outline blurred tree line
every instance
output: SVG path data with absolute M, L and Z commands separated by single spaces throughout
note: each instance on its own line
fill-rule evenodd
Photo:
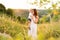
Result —
M 57 8 L 56 10 L 57 4 L 52 4 L 52 8 L 54 9 L 49 8 L 45 10 L 38 10 L 39 22 L 37 23 L 44 23 L 52 21 L 50 20 L 57 21 L 58 21 L 60 17 L 60 6 L 58 10 Z M 26 21 L 28 20 L 27 16 L 28 18 L 28 13 L 30 12 L 26 11 L 25 12 L 20 14 L 20 16 L 15 16 L 14 11 L 13 13 L 13 9 L 10 8 L 6 9 L 6 7 L 2 4 L 0 4 L 0 14 L 3 13 L 1 14 L 5 14 L 9 17 L 11 17 L 11 19 L 15 20 L 16 22 L 16 20 L 20 22 L 21 23 L 26 23 Z M 44 0 L 44 2 L 45 2 L 45 1 Z
M 28 17 L 26 15 L 28 15 L 28 12 L 22 13 L 21 16 L 15 16 L 14 12 L 13 12 L 13 9 L 9 8 L 7 10 L 6 7 L 3 4 L 0 4 L 0 14 L 4 14 L 7 15 L 8 17 L 11 17 L 11 19 L 15 20 L 15 21 L 17 20 L 17 21 L 19 21 L 20 23 L 26 23 L 27 20 L 26 18 Z M 27 13 L 27 14 L 26 14 Z

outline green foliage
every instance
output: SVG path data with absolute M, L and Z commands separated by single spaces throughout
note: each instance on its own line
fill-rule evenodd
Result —
M 60 36 L 60 26 L 60 22 L 59 22 L 55 23 L 57 22 L 53 23 L 47 24 L 41 24 L 39 28 L 40 28 L 39 32 L 38 33 L 38 37 L 39 39 L 42 40 L 57 40 Z M 40 34 L 40 38 L 39 38 L 39 34 Z M 59 24 L 56 24 L 58 23 L 59 23 Z
M 50 17 L 48 16 L 49 17 L 45 16 L 41 18 L 40 19 L 40 23 L 43 23 L 50 22 Z
M 13 10 L 9 8 L 8 10 L 7 8 L 6 14 L 9 16 L 13 16 Z
M 26 23 L 27 18 L 26 20 L 26 18 L 22 18 L 20 22 L 22 23 Z
M 43 4 L 45 2 L 50 2 L 50 0 L 41 0 L 39 1 Z
M 21 19 L 21 17 L 19 16 L 17 18 L 19 22 Z
M 56 9 L 57 5 L 58 4 L 52 4 L 52 8 L 55 9 Z
M 48 40 L 56 40 L 54 37 L 50 37 Z
M 0 3 L 0 12 L 5 13 L 6 11 L 6 9 L 4 5 Z
M 47 10 L 48 13 L 52 13 L 52 11 L 49 7 Z
M 53 21 L 57 21 L 55 22 L 59 21 L 60 18 L 59 15 L 54 15 L 53 17 Z
M 22 17 L 18 16 L 17 19 L 20 23 L 25 24 L 27 20 L 26 17 Z
M 23 28 L 23 25 L 18 24 L 20 23 L 15 22 L 8 18 L 1 17 L 0 20 L 0 32 L 2 33 L 6 32 L 4 33 L 8 34 L 12 36 L 16 36 L 15 35 L 21 32 L 24 32 L 20 30 L 23 30 L 22 26 Z
M 24 39 L 23 35 L 19 34 L 17 34 L 14 39 L 17 40 L 24 40 Z
M 38 35 L 38 40 L 45 40 L 45 36 L 44 33 L 40 32 Z

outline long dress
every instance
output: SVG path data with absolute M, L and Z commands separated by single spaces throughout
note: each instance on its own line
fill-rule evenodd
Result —
M 31 19 L 30 28 L 29 32 L 28 30 L 28 35 L 33 37 L 34 38 L 38 37 L 37 36 L 37 24 L 35 23 L 34 22 L 32 18 L 30 17 L 33 16 L 30 12 L 29 15 L 29 17 L 27 17 Z M 35 21 L 35 16 L 34 19 Z

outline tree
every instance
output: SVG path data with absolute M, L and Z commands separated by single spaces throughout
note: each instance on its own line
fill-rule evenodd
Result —
M 29 3 L 33 5 L 35 5 L 33 4 L 40 6 L 40 7 L 49 3 L 51 1 L 49 0 L 41 0 L 37 1 L 39 0 L 34 0 L 34 2 Z
M 6 11 L 6 9 L 4 5 L 2 4 L 0 4 L 0 12 L 1 12 L 5 13 Z
M 17 17 L 18 21 L 21 21 L 21 17 L 19 16 Z
M 8 8 L 6 12 L 7 15 L 9 16 L 13 16 L 13 10 L 9 8 Z
M 52 6 L 53 9 L 53 6 L 56 6 L 57 7 L 56 5 L 60 4 L 60 1 L 58 1 L 56 2 L 56 5 L 55 5 L 55 3 L 54 4 L 52 0 L 40 0 L 38 1 L 38 0 L 35 0 L 32 2 L 29 3 L 33 5 L 37 5 L 41 7 L 41 6 L 44 6 L 45 7 L 44 5 L 50 4 L 49 3 L 52 3 L 51 7 Z M 52 6 L 52 5 L 54 5 Z

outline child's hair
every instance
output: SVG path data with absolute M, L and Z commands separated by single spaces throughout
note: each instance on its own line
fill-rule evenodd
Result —
M 31 19 L 27 19 L 30 21 L 31 21 Z

